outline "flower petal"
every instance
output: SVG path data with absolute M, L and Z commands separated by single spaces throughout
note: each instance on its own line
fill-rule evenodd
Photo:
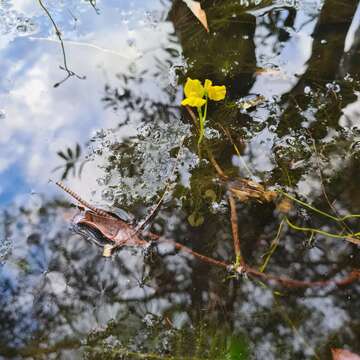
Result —
M 199 80 L 195 79 L 188 78 L 184 88 L 184 91 L 185 95 L 187 98 L 194 97 L 202 98 L 204 96 L 205 92 L 205 91 Z
M 206 102 L 206 100 L 199 97 L 186 97 L 181 103 L 181 105 L 185 106 L 187 105 L 193 107 L 199 107 L 203 106 Z
M 215 101 L 219 101 L 224 99 L 226 94 L 226 87 L 224 86 L 211 86 L 208 90 L 208 95 L 210 99 Z
M 212 85 L 212 81 L 208 79 L 206 79 L 204 85 L 204 89 L 207 94 Z

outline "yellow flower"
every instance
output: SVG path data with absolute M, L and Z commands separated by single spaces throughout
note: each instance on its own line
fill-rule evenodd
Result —
M 184 88 L 184 92 L 186 97 L 181 103 L 183 106 L 188 105 L 194 107 L 199 107 L 203 106 L 206 102 L 207 101 L 203 98 L 205 94 L 205 90 L 200 81 L 196 79 L 194 80 L 190 78 L 188 78 Z
M 215 101 L 219 101 L 224 99 L 226 94 L 226 88 L 223 84 L 223 86 L 212 86 L 212 81 L 207 79 L 206 78 L 204 85 L 204 87 L 205 91 L 210 99 Z

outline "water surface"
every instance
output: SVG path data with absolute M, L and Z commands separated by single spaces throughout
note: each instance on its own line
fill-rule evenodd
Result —
M 209 1 L 201 2 L 209 20 L 210 34 L 205 31 L 182 1 L 112 1 L 92 3 L 75 0 L 43 2 L 60 30 L 65 49 L 66 67 L 75 74 L 65 81 L 64 55 L 50 19 L 37 1 L 0 1 L 0 123 L 0 220 L 1 358 L 76 358 L 263 359 L 330 359 L 330 348 L 339 347 L 360 353 L 359 309 L 359 280 L 335 286 L 359 266 L 359 246 L 324 234 L 358 233 L 358 220 L 333 221 L 339 217 L 360 213 L 360 196 L 357 184 L 360 149 L 359 9 L 357 1 Z M 231 263 L 235 262 L 228 199 L 229 189 L 239 178 L 255 181 L 272 190 L 281 190 L 304 203 L 295 202 L 285 215 L 279 208 L 280 196 L 272 202 L 236 201 L 242 254 L 248 265 L 257 270 L 262 264 L 285 216 L 298 227 L 315 229 L 319 232 L 299 231 L 289 225 L 282 226 L 279 241 L 264 273 L 310 283 L 307 287 L 291 286 L 255 276 L 237 276 L 163 244 L 152 256 L 133 248 L 122 249 L 110 259 L 102 258 L 102 250 L 71 230 L 71 219 L 77 211 L 72 200 L 51 181 L 61 180 L 93 205 L 123 214 L 137 223 L 143 220 L 167 188 L 165 200 L 149 228 L 155 233 L 185 245 L 202 254 Z M 196 128 L 186 110 L 180 106 L 187 76 L 227 86 L 226 101 L 209 104 L 206 137 L 199 155 Z M 265 99 L 246 111 L 241 104 L 259 95 Z M 215 169 L 214 159 L 229 179 L 225 181 Z M 302 204 L 308 204 L 330 215 L 326 217 Z M 311 282 L 329 281 L 326 286 L 311 286 Z M 175 160 L 181 146 L 180 160 Z M 171 175 L 176 164 L 176 176 Z

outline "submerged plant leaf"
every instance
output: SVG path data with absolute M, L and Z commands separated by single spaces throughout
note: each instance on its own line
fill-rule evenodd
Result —
M 250 358 L 250 354 L 248 341 L 245 338 L 233 337 L 229 340 L 228 351 L 225 358 L 227 360 L 246 360 Z
M 360 356 L 349 351 L 344 349 L 331 349 L 333 360 L 360 360 Z
M 215 202 L 217 197 L 215 191 L 211 189 L 207 189 L 209 190 L 206 190 L 205 195 L 204 194 L 205 198 L 211 199 L 210 200 L 213 202 Z
M 208 32 L 209 32 L 209 28 L 208 26 L 207 19 L 205 11 L 201 8 L 200 2 L 192 0 L 183 0 L 189 8 L 191 11 L 200 22 L 206 30 Z
M 196 212 L 193 212 L 188 218 L 188 220 L 189 224 L 193 227 L 197 227 L 202 225 L 204 221 L 204 217 L 200 214 Z

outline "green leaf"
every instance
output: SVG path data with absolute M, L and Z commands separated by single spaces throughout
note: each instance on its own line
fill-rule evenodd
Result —
M 67 161 L 68 159 L 67 155 L 65 155 L 62 151 L 58 151 L 60 152 L 57 152 L 57 155 Z
M 246 339 L 247 338 L 239 337 L 232 337 L 229 342 L 228 350 L 226 356 L 226 360 L 246 360 L 250 358 L 250 353 L 248 343 Z
M 204 221 L 204 217 L 200 214 L 196 212 L 194 212 L 188 217 L 188 221 L 191 226 L 196 227 L 200 226 L 202 225 Z

